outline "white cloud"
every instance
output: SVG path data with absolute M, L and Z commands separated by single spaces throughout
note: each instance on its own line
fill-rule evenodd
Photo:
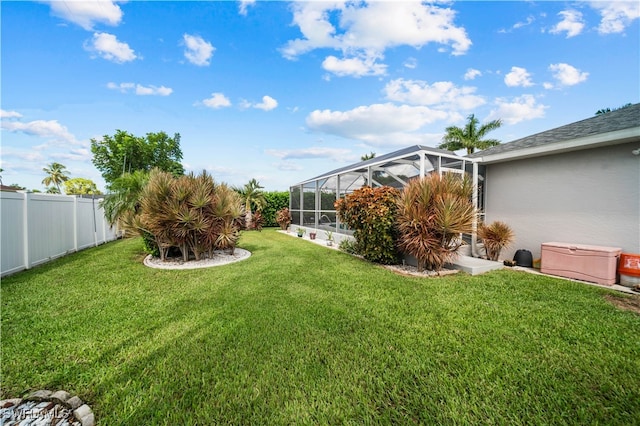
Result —
M 324 159 L 329 159 L 341 162 L 347 161 L 352 155 L 351 150 L 342 148 L 316 147 L 310 147 L 310 148 L 287 150 L 280 150 L 272 149 L 264 150 L 267 154 L 284 160 L 299 159 L 315 159 L 319 158 Z
M 527 26 L 531 24 L 535 21 L 535 18 L 532 16 L 528 16 L 525 22 L 517 22 L 517 23 L 513 25 L 513 29 L 518 29 Z
M 578 11 L 572 10 L 565 10 L 558 13 L 563 19 L 549 31 L 554 34 L 559 34 L 562 32 L 566 32 L 566 37 L 570 38 L 580 34 L 585 26 L 583 19 L 582 13 Z
M 257 109 L 261 109 L 265 111 L 269 111 L 275 109 L 278 105 L 278 101 L 273 98 L 267 95 L 266 95 L 262 97 L 262 102 L 254 105 L 253 107 Z
M 118 41 L 115 35 L 104 33 L 94 33 L 92 40 L 85 42 L 85 49 L 89 51 L 95 52 L 100 56 L 107 60 L 118 63 L 122 63 L 135 60 L 137 57 L 134 51 L 130 48 L 128 44 Z
M 243 109 L 253 108 L 268 111 L 275 109 L 278 105 L 278 101 L 270 96 L 266 95 L 262 97 L 262 102 L 258 103 L 252 103 L 244 99 L 241 99 L 239 107 Z
M 23 115 L 15 111 L 11 111 L 1 110 L 0 108 L 0 118 L 21 118 L 22 116 Z
M 69 150 L 71 151 L 67 153 L 53 153 L 50 155 L 52 158 L 64 160 L 77 161 L 89 162 L 93 157 L 92 153 L 91 153 L 90 149 L 86 148 L 80 148 L 76 149 Z
M 508 29 L 501 29 L 497 31 L 500 33 L 509 33 L 517 29 L 522 28 L 531 24 L 536 20 L 533 16 L 528 16 L 526 20 L 517 22 L 510 28 Z
M 280 50 L 285 58 L 294 59 L 303 54 L 318 48 L 331 48 L 342 52 L 343 59 L 332 57 L 323 63 L 328 70 L 341 72 L 345 75 L 363 75 L 356 72 L 345 72 L 345 70 L 375 62 L 375 58 L 382 58 L 385 50 L 391 47 L 406 45 L 418 48 L 430 43 L 435 43 L 449 47 L 453 55 L 465 54 L 472 44 L 464 28 L 454 25 L 455 13 L 452 9 L 424 3 L 417 0 L 400 2 L 350 2 L 297 2 L 293 4 L 293 24 L 299 28 L 303 37 L 290 41 Z M 381 68 L 371 69 L 366 75 L 379 75 Z
M 166 96 L 170 95 L 173 91 L 173 89 L 162 86 L 159 87 L 151 85 L 149 86 L 143 86 L 139 84 L 136 87 L 136 95 L 153 95 Z
M 403 64 L 403 66 L 410 69 L 414 69 L 417 68 L 417 59 L 413 57 L 409 57 Z
M 360 140 L 368 143 L 392 145 L 410 142 L 415 143 L 421 143 L 425 141 L 425 136 L 414 132 L 426 125 L 439 120 L 446 120 L 451 121 L 461 118 L 459 114 L 442 111 L 423 106 L 395 105 L 391 103 L 386 103 L 358 107 L 348 111 L 315 110 L 307 116 L 306 123 L 309 129 L 348 138 Z
M 376 59 L 382 59 L 379 55 L 375 55 L 368 56 L 356 57 L 340 59 L 332 55 L 325 58 L 322 64 L 322 68 L 338 76 L 351 76 L 356 77 L 376 75 L 384 75 L 386 72 L 387 65 L 378 63 L 376 63 Z
M 299 171 L 305 169 L 299 164 L 294 162 L 288 161 L 282 161 L 273 165 L 279 170 L 284 171 Z
M 10 168 L 5 166 L 4 166 L 6 158 L 16 158 L 23 161 L 28 162 L 39 162 L 41 163 L 45 161 L 45 157 L 40 151 L 36 151 L 32 149 L 28 151 L 23 150 L 3 145 L 1 148 L 1 152 L 3 160 L 3 168 Z
M 210 98 L 205 99 L 201 102 L 206 106 L 213 109 L 217 109 L 230 106 L 231 104 L 230 100 L 222 93 L 216 92 L 218 93 L 212 93 Z
M 183 41 L 186 48 L 184 55 L 187 60 L 191 63 L 198 66 L 208 66 L 215 50 L 212 44 L 206 41 L 201 37 L 187 34 L 183 34 Z
M 241 15 L 245 16 L 247 15 L 248 7 L 256 5 L 255 4 L 255 0 L 240 0 L 239 11 Z
M 482 72 L 476 69 L 470 68 L 468 68 L 464 75 L 464 79 L 467 80 L 473 80 L 477 77 L 482 76 Z
M 587 80 L 589 73 L 587 72 L 583 72 L 572 66 L 568 64 L 564 63 L 560 63 L 556 64 L 551 64 L 548 69 L 553 73 L 553 77 L 555 78 L 559 85 L 564 86 L 572 86 L 578 84 Z
M 123 93 L 133 92 L 137 95 L 153 95 L 166 96 L 170 95 L 173 91 L 173 89 L 162 86 L 158 87 L 153 85 L 148 86 L 144 86 L 139 84 L 131 83 L 123 83 L 117 84 L 110 81 L 107 85 L 108 89 L 117 90 Z
M 497 108 L 491 111 L 487 120 L 501 119 L 506 124 L 515 124 L 522 121 L 525 121 L 544 117 L 545 111 L 548 107 L 542 104 L 537 103 L 535 97 L 531 95 L 523 95 L 510 101 L 505 98 L 497 98 L 496 100 Z
M 458 108 L 467 110 L 475 108 L 486 103 L 482 97 L 475 94 L 477 88 L 468 86 L 458 87 L 451 82 L 436 82 L 431 85 L 424 81 L 416 80 L 412 80 L 396 79 L 391 81 L 385 86 L 384 90 L 386 98 L 393 101 L 415 105 L 436 105 L 450 109 L 456 109 Z
M 512 87 L 528 87 L 533 85 L 531 80 L 531 76 L 528 71 L 524 68 L 513 66 L 510 72 L 505 75 L 504 81 L 507 86 Z
M 123 83 L 117 84 L 113 82 L 109 82 L 106 87 L 112 90 L 117 90 L 123 93 L 126 93 L 130 91 L 135 89 L 135 84 L 133 83 Z
M 54 15 L 76 24 L 87 30 L 92 30 L 96 23 L 102 23 L 113 26 L 118 25 L 121 21 L 123 13 L 119 6 L 117 5 L 118 1 L 104 0 L 95 0 L 91 1 L 83 0 L 67 0 L 63 1 L 57 0 L 44 1 L 49 4 Z
M 61 142 L 75 144 L 79 144 L 74 135 L 70 133 L 66 127 L 62 125 L 56 120 L 36 120 L 28 122 L 14 121 L 3 120 L 0 125 L 1 128 L 10 132 L 17 132 L 27 134 L 27 135 L 51 139 L 57 142 Z
M 601 21 L 597 31 L 601 34 L 621 33 L 635 20 L 640 18 L 640 3 L 637 1 L 623 1 L 613 2 L 591 1 L 591 7 L 599 11 L 601 15 Z

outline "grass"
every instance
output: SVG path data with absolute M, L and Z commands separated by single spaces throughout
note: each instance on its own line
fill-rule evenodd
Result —
M 90 403 L 100 425 L 234 424 L 638 424 L 640 420 L 640 315 L 620 310 L 603 298 L 611 292 L 574 282 L 505 270 L 474 277 L 458 275 L 432 279 L 403 277 L 353 257 L 270 230 L 243 234 L 240 246 L 254 253 L 248 260 L 212 269 L 172 271 L 149 269 L 142 265 L 141 240 L 125 240 L 87 250 L 2 280 L 2 398 L 15 397 L 36 389 L 66 390 Z

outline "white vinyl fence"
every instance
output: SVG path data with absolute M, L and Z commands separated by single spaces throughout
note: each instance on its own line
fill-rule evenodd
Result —
M 117 239 L 118 235 L 115 228 L 110 226 L 104 216 L 103 210 L 99 205 L 100 199 L 84 198 L 77 196 L 19 192 L 0 191 L 0 238 L 1 242 L 0 263 L 1 276 L 24 270 L 70 253 Z

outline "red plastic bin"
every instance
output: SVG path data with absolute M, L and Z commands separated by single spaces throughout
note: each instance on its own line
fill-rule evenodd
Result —
M 640 254 L 621 253 L 620 257 L 620 261 L 618 270 L 620 274 L 628 275 L 633 276 L 640 277 Z
M 620 284 L 626 286 L 633 287 L 640 284 L 640 254 L 621 253 L 618 271 L 620 278 Z

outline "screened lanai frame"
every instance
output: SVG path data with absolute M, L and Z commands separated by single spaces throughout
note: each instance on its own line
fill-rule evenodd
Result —
M 473 200 L 475 206 L 482 210 L 481 202 L 483 197 L 477 195 L 482 186 L 477 184 L 483 180 L 482 171 L 475 159 L 461 157 L 450 151 L 417 145 L 328 172 L 290 187 L 290 211 L 292 218 L 292 226 L 335 232 L 339 234 L 351 235 L 352 231 L 346 225 L 341 223 L 336 213 L 334 202 L 361 187 L 366 185 L 377 187 L 386 185 L 401 189 L 409 180 L 436 172 L 440 174 L 447 172 L 470 174 L 475 188 Z

